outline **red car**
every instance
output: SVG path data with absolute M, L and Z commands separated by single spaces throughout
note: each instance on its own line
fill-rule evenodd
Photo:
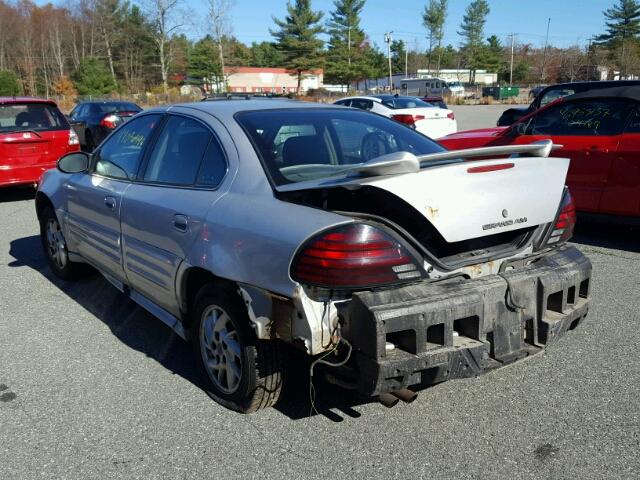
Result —
M 57 160 L 66 153 L 80 150 L 78 137 L 53 101 L 41 99 L 17 97 L 0 97 L 0 186 L 37 183 L 45 170 L 55 167 Z
M 499 145 L 525 144 L 544 139 L 551 139 L 562 147 L 553 154 L 571 159 L 567 180 L 578 210 L 584 212 L 636 217 L 640 217 L 640 86 L 630 87 L 618 87 L 587 92 L 562 98 L 524 117 L 509 127 L 498 127 L 460 132 L 442 138 L 437 141 L 450 150 Z

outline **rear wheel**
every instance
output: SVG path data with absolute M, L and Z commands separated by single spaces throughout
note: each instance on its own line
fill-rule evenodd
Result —
M 274 405 L 280 396 L 282 383 L 280 348 L 276 343 L 257 340 L 250 327 L 250 323 L 246 310 L 237 293 L 230 288 L 216 288 L 207 285 L 197 295 L 193 312 L 193 327 L 192 344 L 196 361 L 205 385 L 205 389 L 212 398 L 226 407 L 244 413 L 250 413 Z
M 86 275 L 89 271 L 89 267 L 85 264 L 73 262 L 69 259 L 67 243 L 57 218 L 52 207 L 48 206 L 43 209 L 40 218 L 40 231 L 41 241 L 45 256 L 53 272 L 59 277 L 65 280 L 74 280 Z

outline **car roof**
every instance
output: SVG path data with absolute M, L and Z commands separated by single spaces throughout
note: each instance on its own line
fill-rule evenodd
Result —
M 263 99 L 244 99 L 240 100 L 234 99 L 229 100 L 211 101 L 186 103 L 163 106 L 147 110 L 146 112 L 170 111 L 173 107 L 181 107 L 193 109 L 205 112 L 214 115 L 220 114 L 225 116 L 244 111 L 274 110 L 289 109 L 340 108 L 330 104 L 320 104 L 320 103 L 291 100 Z
M 53 100 L 39 98 L 29 97 L 5 96 L 0 96 L 0 104 L 10 104 L 33 103 L 40 103 L 52 105 L 57 106 Z
M 82 101 L 77 103 L 77 105 L 86 104 L 132 104 L 137 105 L 135 102 L 127 100 L 91 100 L 89 101 Z
M 621 86 L 625 86 L 640 85 L 640 80 L 613 80 L 611 81 L 588 81 L 574 82 L 560 83 L 546 86 L 540 90 L 539 95 L 541 96 L 547 93 L 547 91 L 556 89 L 571 88 L 583 91 L 595 88 L 600 89 Z
M 577 99 L 602 98 L 605 97 L 626 98 L 638 101 L 640 101 L 640 83 L 637 85 L 622 86 L 607 88 L 602 88 L 594 89 L 564 97 L 562 101 L 571 101 Z

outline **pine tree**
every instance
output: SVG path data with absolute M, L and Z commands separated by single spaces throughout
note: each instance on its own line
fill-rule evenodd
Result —
M 17 95 L 21 93 L 21 89 L 20 84 L 16 75 L 12 71 L 0 70 L 0 95 L 6 96 L 10 96 Z
M 117 90 L 117 86 L 112 77 L 110 71 L 102 61 L 94 57 L 86 57 L 80 61 L 79 65 L 72 77 L 76 88 L 80 95 L 103 95 L 111 93 Z
M 488 72 L 497 73 L 500 80 L 502 75 L 505 70 L 505 65 L 503 51 L 503 47 L 499 39 L 495 34 L 486 39 L 488 43 L 483 47 L 482 64 L 482 68 L 486 69 Z
M 368 59 L 366 50 L 369 46 L 364 32 L 360 26 L 360 15 L 365 4 L 365 0 L 334 0 L 335 10 L 331 12 L 329 21 L 327 23 L 327 31 L 330 35 L 327 52 L 326 78 L 328 83 L 348 84 L 354 80 L 365 76 L 368 68 L 366 64 Z
M 259 43 L 255 42 L 251 43 L 252 62 L 252 66 L 259 67 L 280 67 L 283 65 L 284 59 L 282 54 L 275 44 L 271 42 L 264 41 Z
M 423 14 L 423 24 L 429 33 L 429 43 L 428 70 L 431 71 L 431 62 L 434 44 L 436 45 L 438 54 L 436 70 L 438 73 L 440 69 L 441 51 L 441 46 L 444 35 L 444 25 L 446 20 L 448 0 L 430 0 L 429 4 L 425 6 Z
M 322 50 L 323 42 L 317 36 L 324 31 L 319 23 L 323 15 L 321 11 L 316 12 L 311 9 L 310 0 L 295 0 L 295 4 L 287 3 L 287 14 L 284 21 L 273 17 L 273 20 L 279 29 L 269 31 L 275 37 L 279 49 L 282 53 L 284 58 L 283 67 L 295 71 L 297 78 L 297 90 L 299 94 L 304 72 L 322 67 L 323 63 Z
M 604 11 L 606 32 L 596 37 L 596 43 L 607 47 L 610 52 L 617 56 L 623 76 L 627 74 L 627 53 L 630 48 L 630 43 L 635 43 L 640 35 L 640 3 L 635 0 L 618 0 L 618 4 Z
M 211 36 L 209 34 L 195 43 L 189 54 L 189 69 L 188 73 L 190 77 L 202 79 L 204 84 L 211 87 L 215 85 L 219 90 L 221 82 L 223 82 L 223 76 L 219 60 L 217 44 Z
M 475 81 L 475 72 L 482 60 L 482 52 L 484 28 L 486 22 L 486 18 L 490 11 L 489 6 L 486 0 L 475 0 L 467 6 L 459 34 L 464 38 L 463 48 L 470 74 L 469 80 L 472 85 Z

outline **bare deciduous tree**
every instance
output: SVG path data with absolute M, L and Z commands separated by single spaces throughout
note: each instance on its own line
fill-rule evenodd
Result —
M 208 10 L 208 26 L 207 30 L 211 31 L 212 36 L 218 47 L 220 67 L 222 81 L 222 85 L 218 85 L 218 91 L 226 90 L 224 43 L 231 35 L 232 31 L 229 14 L 235 3 L 235 0 L 207 0 Z
M 148 9 L 150 20 L 154 27 L 154 40 L 157 46 L 160 63 L 161 74 L 164 92 L 168 94 L 168 77 L 169 69 L 173 55 L 172 48 L 170 41 L 171 36 L 182 26 L 179 16 L 178 8 L 181 0 L 150 0 L 148 3 Z

